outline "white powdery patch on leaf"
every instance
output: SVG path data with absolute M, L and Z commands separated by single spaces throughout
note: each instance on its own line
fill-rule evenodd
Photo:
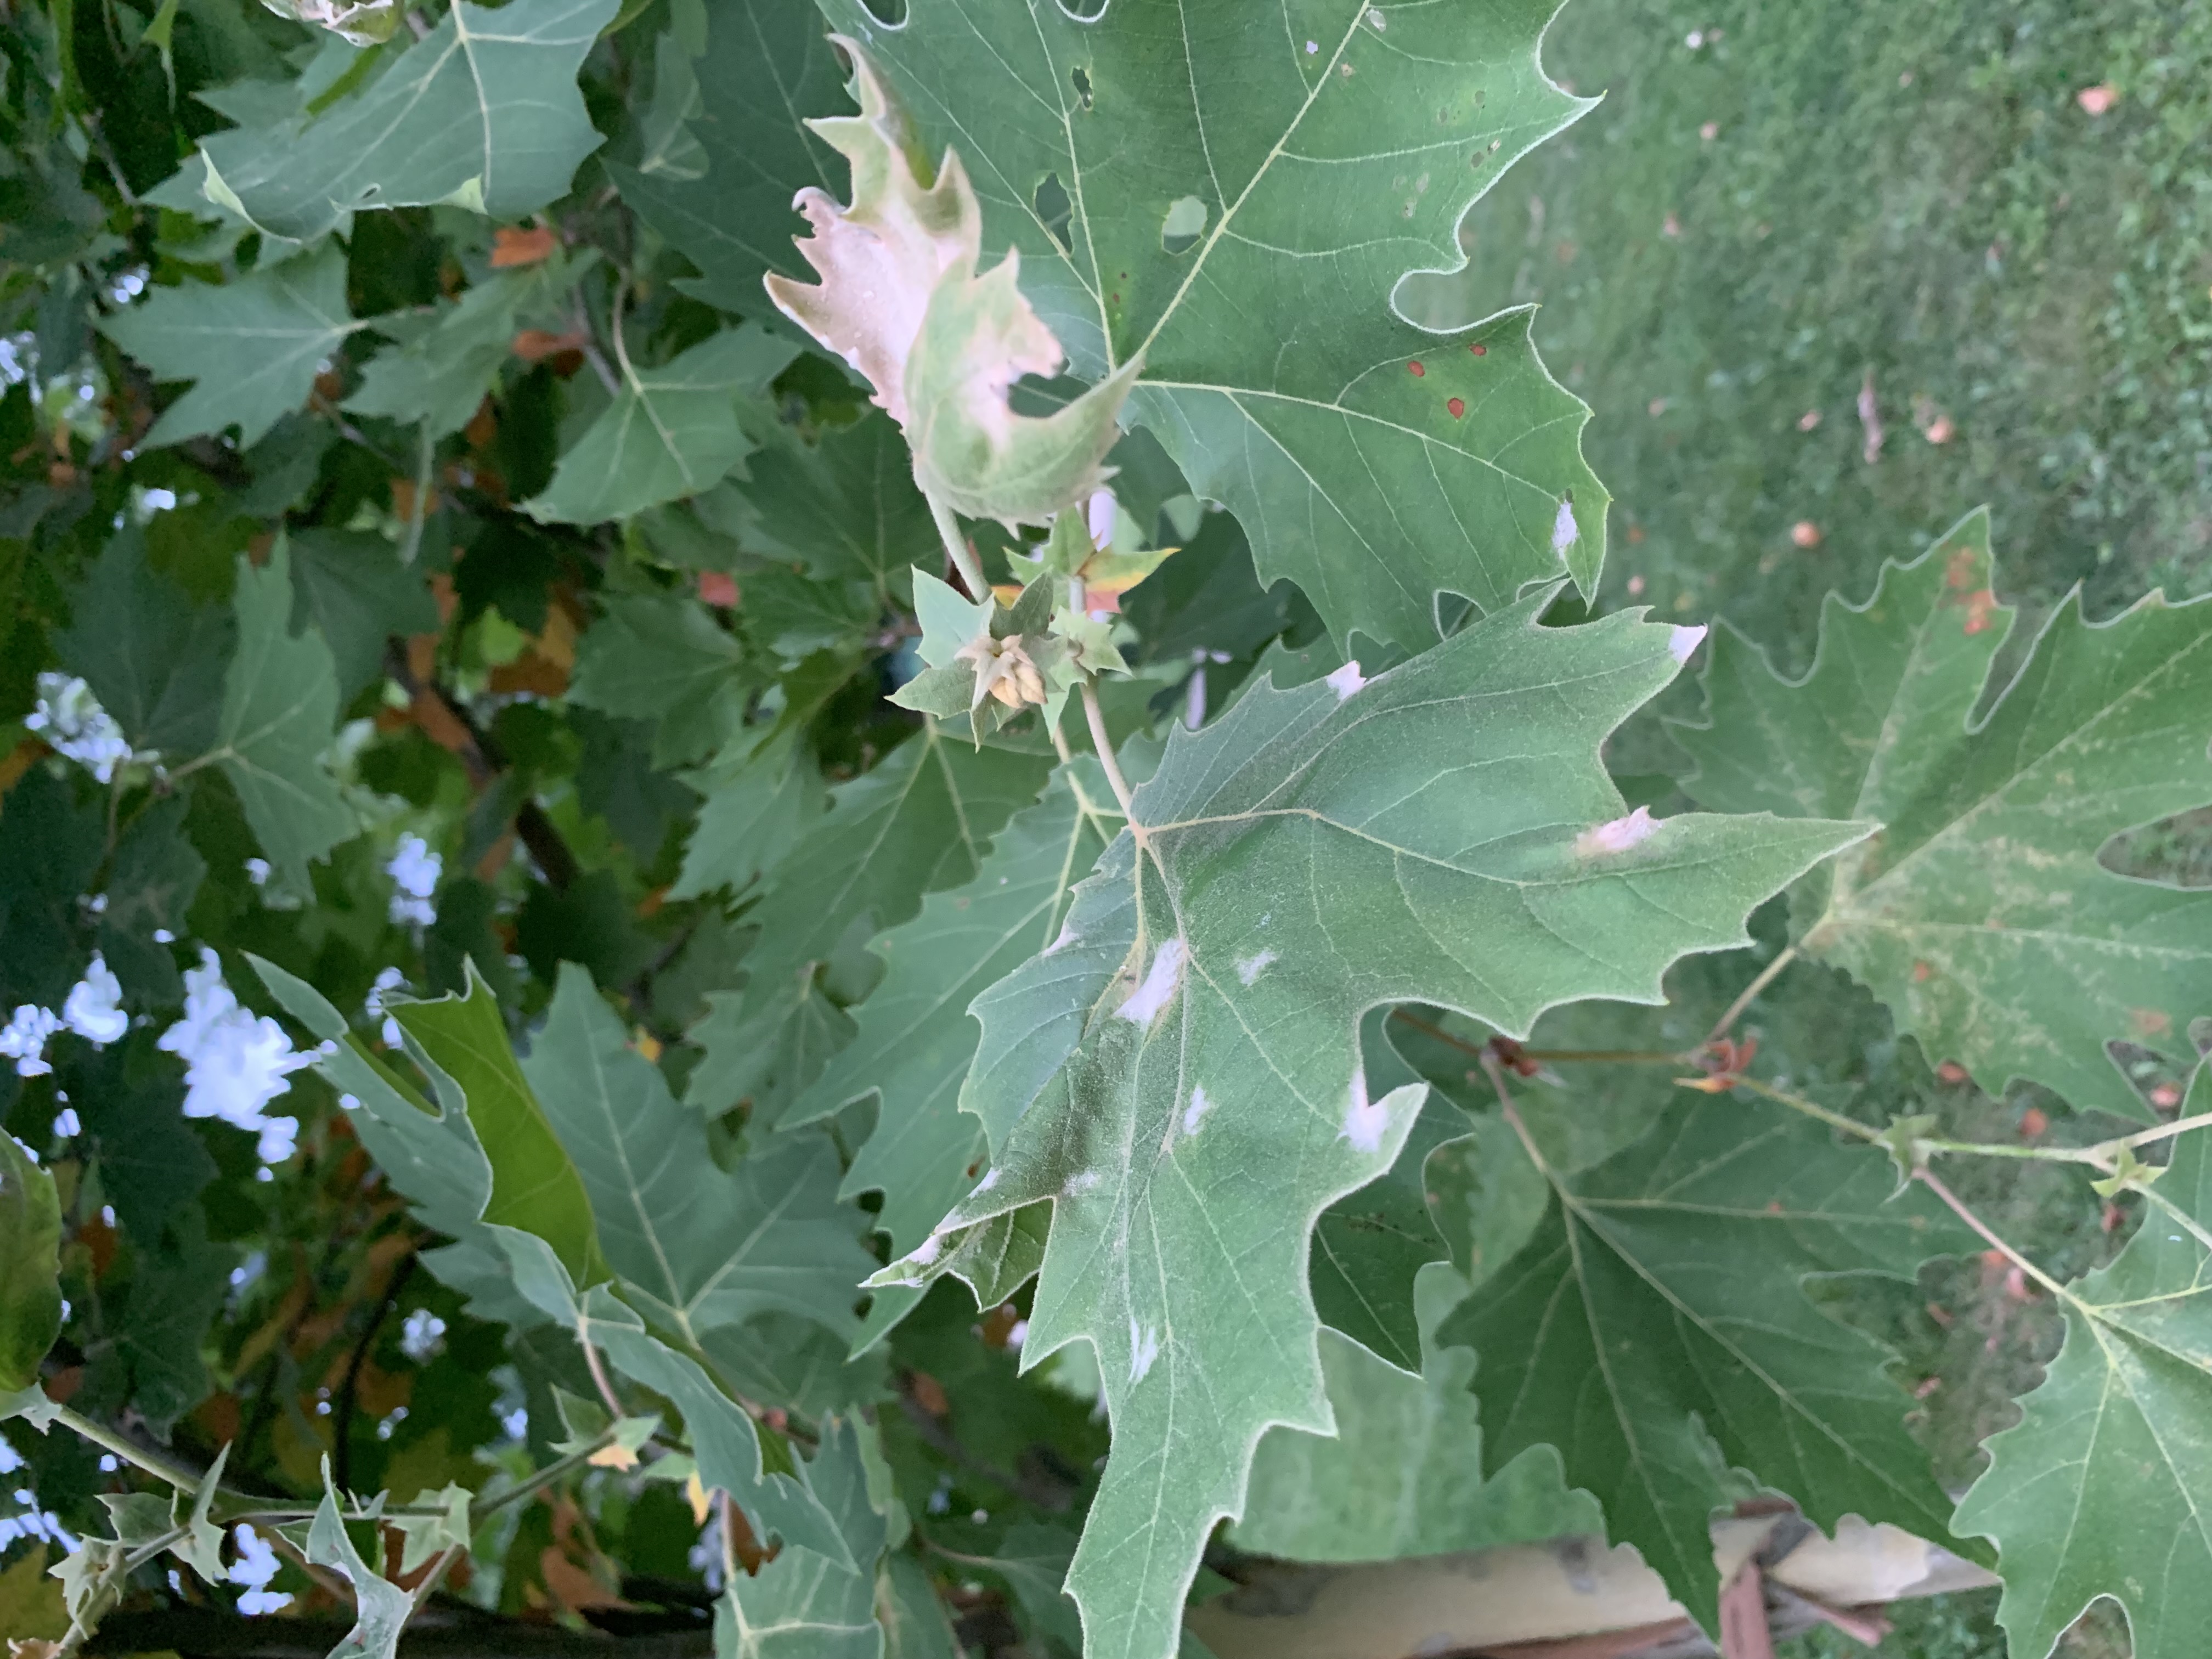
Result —
M 288 1035 L 275 1020 L 242 1007 L 224 981 L 216 951 L 203 945 L 201 967 L 185 971 L 185 1016 L 160 1036 L 157 1045 L 185 1062 L 187 1092 L 181 1109 L 187 1117 L 213 1117 L 259 1134 L 259 1156 L 264 1164 L 279 1163 L 290 1155 L 296 1142 L 298 1122 L 289 1116 L 270 1117 L 263 1110 L 269 1101 L 289 1091 L 289 1074 L 313 1062 L 314 1053 L 295 1053 Z
M 1346 1116 L 1339 1138 L 1349 1141 L 1356 1151 L 1370 1154 L 1378 1151 L 1390 1123 L 1390 1114 L 1383 1102 L 1370 1101 L 1363 1072 L 1355 1072 L 1352 1079 Z
M 1150 970 L 1140 987 L 1115 1011 L 1118 1018 L 1147 1028 L 1172 999 L 1179 987 L 1180 971 L 1187 951 L 1184 939 L 1177 936 L 1161 944 Z
M 1193 1088 L 1189 1103 L 1182 1115 L 1182 1127 L 1185 1135 L 1195 1134 L 1212 1103 L 1206 1097 L 1202 1085 Z
M 989 1192 L 998 1185 L 1000 1179 L 1001 1171 L 994 1168 L 985 1174 L 974 1189 L 974 1194 L 980 1194 Z
M 1059 933 L 1042 954 L 1048 957 L 1056 954 L 1071 945 L 1080 942 L 1080 936 L 1075 932 L 1071 922 L 1064 921 Z
M 1064 1184 L 1062 1190 L 1063 1196 L 1073 1198 L 1080 1196 L 1096 1189 L 1101 1183 L 1103 1176 L 1097 1170 L 1085 1170 L 1070 1176 Z
M 1364 687 L 1369 682 L 1362 674 L 1358 662 L 1355 659 L 1347 662 L 1326 677 L 1325 682 L 1334 692 L 1340 704 Z
M 1133 1383 L 1142 1381 L 1158 1358 L 1160 1346 L 1158 1328 L 1140 1326 L 1133 1315 L 1129 1321 L 1131 1352 L 1130 1379 Z
M 1639 806 L 1628 815 L 1595 826 L 1577 836 L 1574 850 L 1584 857 L 1625 852 L 1653 836 L 1662 826 L 1652 817 L 1648 807 Z
M 1253 985 L 1262 971 L 1277 959 L 1277 953 L 1271 949 L 1264 949 L 1253 956 L 1239 960 L 1236 964 L 1237 975 L 1242 984 L 1248 988 Z
M 1563 499 L 1558 507 L 1552 538 L 1552 547 L 1555 554 L 1561 555 L 1579 538 L 1579 529 L 1571 501 Z

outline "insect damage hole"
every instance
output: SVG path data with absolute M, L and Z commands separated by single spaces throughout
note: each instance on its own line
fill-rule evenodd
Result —
M 1040 222 L 1062 252 L 1067 252 L 1072 246 L 1069 233 L 1073 206 L 1071 198 L 1055 173 L 1048 173 L 1037 185 L 1033 194 L 1032 204 Z
M 1195 196 L 1185 196 L 1170 204 L 1163 221 L 1161 244 L 1164 251 L 1172 256 L 1181 256 L 1194 246 L 1201 236 L 1208 222 L 1209 210 L 1206 202 Z
M 1093 106 L 1093 86 L 1091 79 L 1085 69 L 1079 64 L 1071 70 L 1071 81 L 1081 107 L 1088 112 Z

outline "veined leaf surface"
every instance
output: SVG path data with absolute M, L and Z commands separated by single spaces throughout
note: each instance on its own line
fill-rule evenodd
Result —
M 2118 875 L 2100 860 L 2112 836 L 2212 799 L 2212 599 L 2172 606 L 2155 592 L 2102 625 L 2086 620 L 2077 590 L 2050 617 L 2014 678 L 2000 689 L 1985 684 L 2012 616 L 1994 600 L 1985 514 L 1975 514 L 1911 564 L 1886 566 L 1875 593 L 1859 608 L 1831 596 L 1823 610 L 1820 655 L 1802 682 L 1784 681 L 1731 629 L 1718 630 L 1705 678 L 1710 724 L 1674 730 L 1701 769 L 1685 788 L 1713 810 L 1859 816 L 1884 821 L 1881 833 L 1805 884 L 1796 913 L 1803 950 L 1847 969 L 1873 990 L 1936 1060 L 1959 1060 L 1993 1094 L 2018 1077 L 2045 1084 L 2073 1103 L 2148 1121 L 2148 1107 L 2106 1057 L 2106 1043 L 2124 1041 L 2172 1050 L 2191 1020 L 2212 1006 L 2212 893 Z
M 1389 1169 L 1423 1100 L 1419 1085 L 1373 1098 L 1356 1036 L 1366 1010 L 1407 1000 L 1454 1006 L 1517 1033 L 1552 1003 L 1592 996 L 1656 1000 L 1661 973 L 1680 954 L 1739 944 L 1750 908 L 1864 830 L 1830 821 L 1629 816 L 1597 756 L 1605 736 L 1677 672 L 1697 635 L 1620 615 L 1575 629 L 1540 626 L 1546 596 L 1506 609 L 1371 683 L 1350 672 L 1291 690 L 1255 687 L 1212 726 L 1172 737 L 1158 773 L 1135 793 L 1135 821 L 1079 893 L 1072 918 L 1091 960 L 1117 963 L 1105 983 L 1079 978 L 1088 1025 L 1059 1022 L 1070 1056 L 1030 1102 L 981 1100 L 985 1121 L 1009 1124 L 994 1166 L 931 1239 L 882 1278 L 926 1279 L 959 1230 L 1048 1200 L 1054 1215 L 1023 1358 L 1027 1365 L 1079 1337 L 1096 1349 L 1115 1441 L 1068 1585 L 1084 1611 L 1088 1651 L 1104 1659 L 1157 1659 L 1174 1650 L 1180 1605 L 1213 1521 L 1239 1512 L 1254 1443 L 1272 1423 L 1328 1432 L 1307 1271 L 1310 1233 L 1322 1210 Z M 1036 1021 L 1068 1003 L 1038 988 L 1067 971 L 1050 955 L 1020 969 L 980 1006 L 989 1052 L 1019 1045 L 998 1030 L 1002 1010 Z M 1047 1048 L 1004 1073 L 1025 1093 Z

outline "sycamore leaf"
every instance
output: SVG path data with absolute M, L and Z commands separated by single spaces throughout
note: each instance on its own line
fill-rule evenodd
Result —
M 860 114 L 820 118 L 808 124 L 852 165 L 850 206 L 810 185 L 796 199 L 814 232 L 799 248 L 823 280 L 811 287 L 773 272 L 763 279 L 770 297 L 790 317 L 863 374 L 908 441 L 916 483 L 941 504 L 969 517 L 1038 524 L 1090 496 L 1104 480 L 1100 464 L 1119 434 L 1115 422 L 1134 364 L 1047 416 L 1016 415 L 1009 400 L 1014 383 L 1027 374 L 1049 379 L 1061 370 L 1063 350 L 1020 291 L 1018 252 L 979 276 L 981 212 L 957 155 L 949 149 L 927 185 L 916 174 L 917 144 L 860 42 L 835 36 L 853 58 Z
M 857 1036 L 780 1121 L 785 1127 L 817 1121 L 872 1094 L 879 1098 L 874 1128 L 854 1158 L 842 1189 L 848 1196 L 878 1190 L 885 1196 L 875 1225 L 889 1236 L 894 1257 L 911 1252 L 969 1188 L 986 1151 L 981 1124 L 956 1105 L 975 1051 L 977 1028 L 966 1012 L 975 997 L 1060 937 L 1073 884 L 1092 866 L 1122 823 L 1097 763 L 1085 757 L 1055 773 L 1041 801 L 1012 817 L 969 884 L 928 896 L 914 920 L 878 937 L 872 948 L 889 966 L 884 979 L 859 1010 Z M 919 1293 L 891 1285 L 878 1291 L 855 1346 L 866 1346 L 911 1310 Z
M 1430 1212 L 1425 1169 L 1431 1152 L 1468 1133 L 1469 1118 L 1439 1094 L 1431 1092 L 1391 1167 L 1383 1176 L 1324 1210 L 1314 1228 L 1309 1280 L 1316 1312 L 1322 1322 L 1408 1374 L 1422 1370 L 1421 1345 L 1415 1303 L 1415 1279 L 1423 1266 L 1449 1258 L 1449 1247 Z M 1422 1080 L 1389 1041 L 1387 1010 L 1368 1014 L 1359 1038 L 1369 1092 L 1378 1096 Z
M 434 438 L 460 429 L 475 413 L 510 358 L 517 328 L 544 319 L 593 261 L 590 254 L 573 259 L 557 255 L 520 270 L 494 276 L 453 301 L 441 301 L 428 316 L 398 314 L 374 319 L 372 326 L 398 342 L 365 365 L 360 386 L 343 406 L 350 411 L 422 426 Z
M 1097 381 L 1143 362 L 1124 417 L 1153 430 L 1198 495 L 1228 505 L 1249 533 L 1262 586 L 1287 575 L 1304 589 L 1340 644 L 1355 630 L 1414 652 L 1437 637 L 1435 593 L 1455 591 L 1492 610 L 1532 583 L 1570 574 L 1591 594 L 1602 562 L 1606 494 L 1579 454 L 1584 407 L 1551 380 L 1534 356 L 1526 311 L 1504 313 L 1446 339 L 1402 322 L 1391 295 L 1408 270 L 1462 269 L 1457 229 L 1468 207 L 1516 158 L 1590 106 L 1547 81 L 1537 63 L 1552 0 L 1479 7 L 1334 3 L 1291 15 L 1261 0 L 1218 0 L 1199 29 L 1171 0 L 1141 0 L 1088 13 L 1010 0 L 914 0 L 896 27 L 881 23 L 861 0 L 825 0 L 824 13 L 869 52 L 928 151 L 955 143 L 982 206 L 984 245 L 1018 251 L 1024 289 L 1080 376 Z
M 1275 1428 L 1261 1441 L 1254 1461 L 1245 1517 L 1231 1534 L 1237 1548 L 1301 1562 L 1352 1562 L 1441 1554 L 1603 1532 L 1603 1516 L 1594 1499 L 1564 1486 L 1555 1452 L 1527 1449 L 1486 1479 L 1476 1403 L 1468 1390 L 1474 1356 L 1462 1348 L 1431 1354 L 1421 1375 L 1411 1377 L 1339 1333 L 1323 1332 L 1319 1352 L 1336 1431 L 1333 1438 Z
M 824 433 L 811 445 L 791 428 L 781 425 L 747 460 L 747 477 L 732 483 L 746 510 L 740 532 L 747 550 L 802 564 L 818 579 L 867 580 L 881 593 L 903 590 L 908 567 L 935 556 L 939 543 L 926 501 L 916 489 L 902 435 L 889 417 L 873 412 L 853 426 Z
M 703 606 L 676 595 L 633 594 L 611 598 L 599 618 L 583 635 L 568 696 L 574 702 L 610 714 L 658 721 L 653 744 L 653 762 L 662 766 L 702 757 L 741 720 L 748 684 L 742 676 L 743 647 Z
M 431 1001 L 392 1001 L 390 1012 L 429 1064 L 455 1085 L 465 1104 L 465 1115 L 490 1166 L 489 1190 L 480 1217 L 488 1224 L 525 1231 L 544 1240 L 572 1279 L 588 1286 L 608 1276 L 592 1206 L 584 1182 L 513 1053 L 495 998 L 471 962 L 466 993 Z
M 2116 834 L 2212 800 L 2212 599 L 2171 606 L 2156 592 L 2103 625 L 2085 620 L 2078 589 L 2053 612 L 2009 684 L 1988 684 L 2012 615 L 1994 602 L 1986 514 L 1974 514 L 1910 565 L 1888 564 L 1864 607 L 1827 599 L 1814 666 L 1801 683 L 1782 680 L 1739 635 L 1723 629 L 1705 677 L 1709 723 L 1674 730 L 1700 769 L 1684 787 L 1709 808 L 1880 818 L 1883 830 L 1802 888 L 1795 913 L 1803 951 L 1844 969 L 1873 990 L 1934 1060 L 1957 1060 L 1992 1094 L 2024 1077 L 2052 1088 L 2074 1104 L 2149 1121 L 2150 1109 L 2106 1055 L 2114 1041 L 2172 1048 L 2191 1018 L 2212 1005 L 2212 894 L 2114 874 L 2100 853 Z
M 40 1364 L 62 1327 L 62 1299 L 59 1281 L 60 1208 L 53 1176 L 33 1161 L 14 1137 L 0 1132 L 0 1396 L 29 1389 L 38 1379 Z
M 236 624 L 233 612 L 216 604 L 197 605 L 176 582 L 148 563 L 143 531 L 128 525 L 109 540 L 70 595 L 71 627 L 55 632 L 55 652 L 70 671 L 83 678 L 137 751 L 186 757 L 213 746 L 226 660 L 232 652 Z
M 762 391 L 797 353 L 791 344 L 750 324 L 715 335 L 659 368 L 640 369 L 624 355 L 620 362 L 621 382 L 612 403 L 560 458 L 551 484 L 522 507 L 541 521 L 587 524 L 625 517 L 709 488 L 731 470 L 751 447 L 738 420 L 737 398 Z
M 803 1547 L 787 1548 L 754 1574 L 735 1575 L 715 1611 L 715 1650 L 719 1659 L 877 1659 L 884 1651 L 884 1633 L 875 1613 L 876 1574 L 889 1535 L 885 1519 L 870 1504 L 860 1436 L 875 1431 L 846 1418 L 825 1421 L 819 1450 L 807 1466 L 808 1483 L 839 1528 L 851 1559 L 839 1562 Z
M 294 599 L 287 545 L 280 536 L 264 566 L 257 568 L 243 555 L 238 561 L 234 596 L 238 643 L 226 672 L 224 695 L 216 732 L 217 745 L 206 757 L 220 764 L 237 795 L 264 854 L 302 891 L 308 886 L 307 866 L 356 832 L 358 823 L 323 763 L 340 710 L 334 660 L 329 647 L 314 629 L 291 633 Z
M 332 653 L 342 704 L 382 676 L 388 641 L 438 631 L 441 616 L 422 571 L 403 563 L 392 544 L 374 534 L 308 526 L 289 533 L 295 590 L 294 622 L 299 627 L 312 620 Z
M 1837 1146 L 1830 1131 L 1770 1103 L 1683 1095 L 1672 1103 L 1645 1138 L 1608 1161 L 1574 1176 L 1552 1170 L 1553 1204 L 1532 1240 L 1439 1328 L 1438 1341 L 1474 1346 L 1487 1467 L 1495 1468 L 1533 1445 L 1559 1447 L 1568 1483 L 1599 1498 L 1612 1539 L 1633 1545 L 1708 1632 L 1717 1629 L 1717 1592 L 1709 1527 L 1712 1511 L 1733 1501 L 1725 1468 L 1735 1465 L 1795 1499 L 1815 1524 L 1830 1529 L 1845 1512 L 1942 1538 L 1948 1504 L 1923 1453 L 1904 1427 L 1908 1397 L 1885 1373 L 1881 1347 L 1820 1310 L 1800 1289 L 1813 1276 L 1869 1273 L 1910 1280 L 1926 1258 L 1972 1249 L 1975 1239 L 1921 1188 L 1899 1191 L 1888 1160 L 1878 1149 Z
M 702 1333 L 779 1309 L 849 1334 L 858 1284 L 875 1266 L 859 1240 L 865 1217 L 836 1201 L 836 1151 L 822 1134 L 779 1136 L 755 1145 L 732 1172 L 715 1162 L 702 1116 L 677 1103 L 658 1068 L 627 1044 L 626 1034 L 582 969 L 564 963 L 546 1023 L 523 1068 L 589 1200 L 601 1247 L 627 1297 L 656 1323 L 696 1346 Z
M 969 880 L 993 837 L 1015 811 L 1035 799 L 1049 769 L 1047 758 L 1007 750 L 980 749 L 926 726 L 864 775 L 836 788 L 832 805 L 772 873 L 761 902 L 747 915 L 761 936 L 746 957 L 749 983 L 729 1018 L 744 1030 L 764 1007 L 781 1004 L 800 1012 L 813 1005 L 805 997 L 792 1003 L 795 986 L 830 961 L 856 924 L 866 933 L 896 926 L 915 914 L 926 893 Z M 703 1097 L 696 1085 L 689 1098 L 720 1110 L 731 1101 Z M 806 1074 L 795 1079 L 794 1088 L 812 1081 Z
M 818 764 L 795 730 L 781 726 L 765 735 L 745 734 L 736 754 L 720 758 L 690 781 L 704 795 L 671 897 L 696 897 L 725 887 L 738 890 L 783 859 L 823 811 L 828 797 Z
M 578 164 L 600 144 L 575 82 L 583 58 L 617 10 L 617 0 L 520 0 L 493 10 L 458 0 L 438 25 L 360 91 L 325 110 L 210 135 L 201 143 L 206 199 L 238 214 L 263 232 L 305 242 L 324 235 L 355 210 L 451 204 L 508 222 L 532 213 L 567 192 Z
M 110 860 L 105 884 L 107 902 L 99 919 L 98 945 L 105 961 L 124 988 L 126 1000 L 136 1006 L 182 1001 L 182 988 L 172 951 L 159 939 L 163 932 L 179 936 L 187 931 L 186 915 L 206 872 L 206 863 L 185 832 L 190 801 L 181 794 L 148 805 L 125 828 Z M 161 1183 L 167 1186 L 179 1177 L 173 1164 Z
M 315 1065 L 345 1106 L 354 1133 L 426 1225 L 453 1238 L 468 1238 L 479 1224 L 492 1191 L 494 1176 L 459 1083 L 441 1067 L 431 1075 L 441 1101 L 434 1108 L 349 1030 L 345 1018 L 311 985 L 256 954 L 246 958 L 276 1000 L 319 1042 L 329 1044 Z M 469 994 L 476 996 L 483 982 L 474 979 Z
M 2101 1596 L 2124 1607 L 2136 1659 L 2195 1659 L 2212 1624 L 2212 1525 L 2203 1497 L 2212 1486 L 2212 1451 L 2203 1436 L 2212 1409 L 2212 1146 L 2201 1128 L 2179 1139 L 2162 1178 L 2144 1194 L 2141 1227 L 2116 1261 L 2063 1291 L 2067 1334 L 2041 1385 L 2022 1399 L 2023 1420 L 1989 1440 L 1990 1466 L 1960 1502 L 1951 1525 L 1961 1535 L 1981 1535 L 1998 1544 L 2005 1589 L 1997 1615 L 2015 1659 L 2044 1659 L 2078 1615 Z M 2212 1112 L 2212 1068 L 2200 1067 L 2182 1115 Z
M 626 202 L 703 274 L 676 282 L 678 289 L 726 311 L 751 315 L 759 309 L 762 276 L 770 270 L 796 276 L 805 270 L 787 230 L 793 194 L 805 185 L 834 191 L 843 181 L 844 165 L 798 116 L 848 106 L 843 73 L 815 11 L 782 0 L 721 0 L 708 15 L 706 49 L 692 67 L 702 107 L 686 123 L 704 161 L 703 177 L 684 177 L 672 171 L 606 163 Z
M 400 1636 L 415 1607 L 411 1594 L 387 1580 L 362 1558 L 348 1532 L 325 1455 L 322 1466 L 324 1494 L 308 1529 L 305 1557 L 310 1565 L 333 1570 L 351 1585 L 355 1598 L 355 1625 L 333 1651 L 330 1659 L 395 1659 Z M 370 1525 L 380 1547 L 382 1495 L 357 1515 Z
M 1157 1659 L 1172 1651 L 1182 1601 L 1214 1520 L 1237 1513 L 1254 1442 L 1273 1423 L 1328 1432 L 1308 1276 L 1308 1236 L 1322 1210 L 1390 1168 L 1422 1104 L 1419 1085 L 1375 1097 L 1356 1041 L 1367 1010 L 1409 1000 L 1452 1006 L 1518 1034 L 1548 1005 L 1591 996 L 1656 1001 L 1661 973 L 1680 955 L 1742 943 L 1747 912 L 1863 827 L 1760 817 L 1680 817 L 1619 836 L 1632 820 L 1598 757 L 1606 736 L 1674 676 L 1697 635 L 1622 614 L 1571 629 L 1540 626 L 1548 592 L 1499 612 L 1371 682 L 1348 670 L 1293 690 L 1258 685 L 1206 729 L 1174 732 L 1158 772 L 1135 795 L 1142 850 L 1125 831 L 1070 913 L 1084 957 L 1041 957 L 977 1006 L 986 1033 L 979 1060 L 1022 1047 L 992 1029 L 1003 1014 L 1063 1015 L 1076 994 L 1091 998 L 1075 1052 L 1023 1110 L 1047 1046 L 998 1067 L 981 1115 L 1005 1138 L 995 1164 L 941 1226 L 945 1233 L 1048 1200 L 1052 1226 L 1023 1355 L 1025 1366 L 1081 1337 L 1096 1350 L 1115 1440 L 1070 1582 L 1098 1659 Z M 884 1274 L 887 1282 L 927 1273 L 935 1239 Z M 1091 908 L 1085 896 L 1118 884 L 1123 899 Z
M 100 329 L 161 381 L 195 381 L 193 388 L 166 409 L 140 444 L 153 447 L 236 427 L 240 447 L 252 447 L 280 418 L 305 404 L 317 375 L 349 334 L 364 325 L 348 315 L 345 293 L 346 260 L 343 250 L 331 243 L 312 254 L 218 285 L 191 283 L 155 288 L 137 304 L 102 319 Z
M 603 1284 L 580 1293 L 546 1240 L 516 1228 L 495 1229 L 519 1291 L 541 1311 L 602 1352 L 614 1369 L 668 1401 L 679 1417 L 703 1486 L 725 1490 L 744 1510 L 763 1542 L 773 1535 L 838 1562 L 849 1559 L 843 1535 L 805 1480 L 804 1472 L 780 1433 L 765 1430 L 720 1387 L 700 1362 L 649 1333 L 639 1315 Z

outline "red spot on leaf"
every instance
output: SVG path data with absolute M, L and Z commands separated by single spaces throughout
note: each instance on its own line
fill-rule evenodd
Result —
M 1419 360 L 1410 362 L 1408 366 L 1410 373 L 1416 377 L 1421 377 L 1425 375 L 1425 367 Z
M 735 605 L 738 600 L 738 591 L 733 578 L 726 573 L 714 571 L 702 571 L 697 579 L 699 596 L 702 602 L 712 606 L 726 607 Z
M 1448 400 L 1447 408 L 1451 416 L 1455 419 L 1463 417 L 1466 406 L 1463 399 L 1455 397 Z
M 2019 1132 L 2023 1139 L 2033 1139 L 2039 1138 L 2045 1133 L 2049 1126 L 2048 1115 L 2039 1108 L 2030 1106 L 2024 1110 L 2019 1126 Z
M 1932 966 L 1925 961 L 1916 961 L 1911 970 L 1911 977 L 1916 983 L 1925 982 L 1932 975 Z
M 1989 588 L 1983 588 L 1970 595 L 1967 601 L 1967 617 L 1964 625 L 1964 632 L 1970 635 L 1984 631 L 1990 625 L 1996 605 L 1995 595 Z
M 1969 1075 L 1965 1067 L 1954 1060 L 1947 1060 L 1938 1065 L 1937 1074 L 1939 1080 L 1947 1085 L 1955 1086 L 1967 1081 Z
M 2148 1037 L 2162 1036 L 2169 1032 L 2172 1025 L 2170 1016 L 2162 1010 L 2138 1008 L 2131 1011 L 2130 1022 L 2140 1035 Z
M 1470 345 L 1469 349 L 1472 355 L 1478 357 L 1486 356 L 1486 345 L 1478 343 Z

